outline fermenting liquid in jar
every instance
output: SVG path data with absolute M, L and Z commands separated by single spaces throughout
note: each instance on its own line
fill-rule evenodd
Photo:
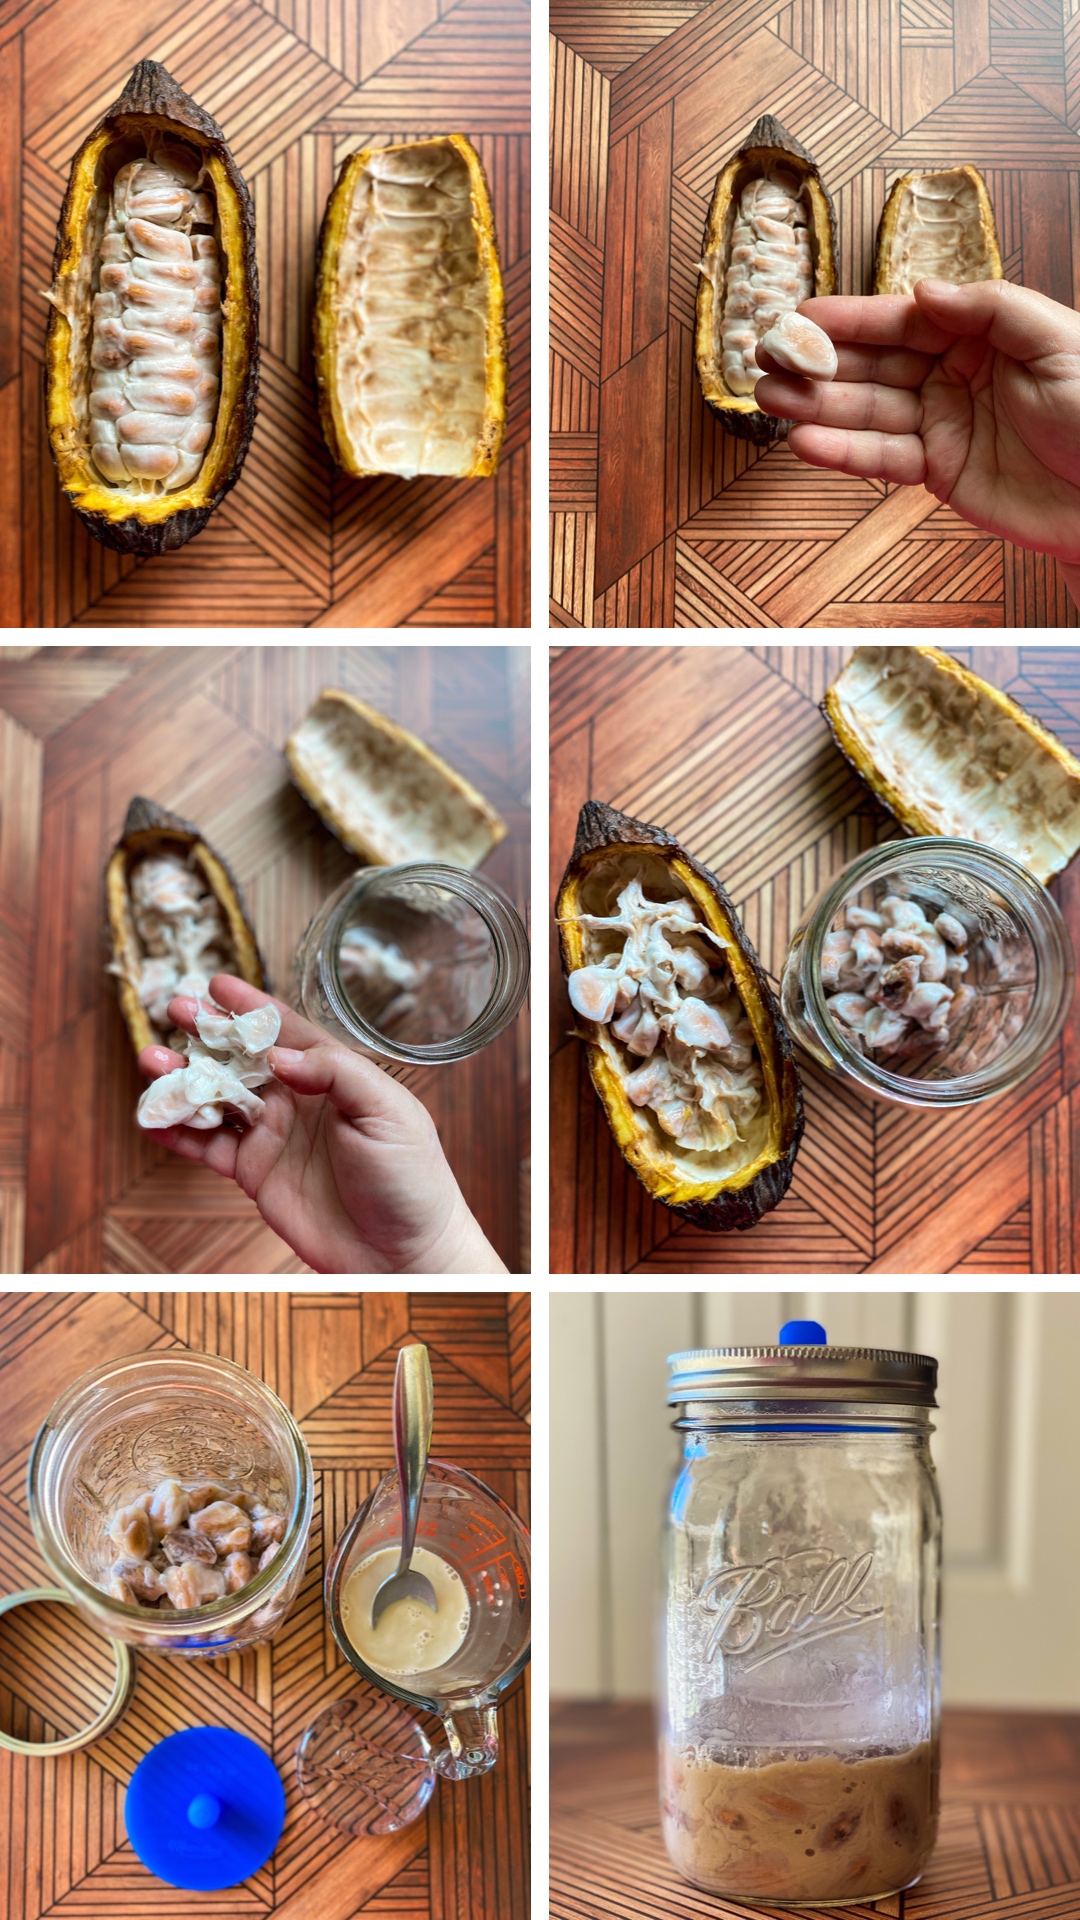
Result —
M 674 1355 L 669 1400 L 680 1408 L 686 1451 L 670 1507 L 661 1784 L 662 1824 L 669 1856 L 685 1878 L 715 1894 L 789 1904 L 867 1902 L 917 1881 L 935 1844 L 938 1801 L 938 1657 L 939 1511 L 928 1441 L 937 1364 L 919 1356 L 828 1347 L 815 1323 L 796 1323 L 778 1347 Z
M 731 1767 L 665 1750 L 662 1806 L 666 1843 L 673 1862 L 690 1880 L 722 1891 L 735 1886 L 747 1897 L 791 1899 L 797 1886 L 800 1900 L 862 1900 L 862 1889 L 900 1889 L 919 1877 L 936 1833 L 938 1758 L 936 1743 L 927 1741 L 903 1754 L 844 1761 L 834 1756 Z

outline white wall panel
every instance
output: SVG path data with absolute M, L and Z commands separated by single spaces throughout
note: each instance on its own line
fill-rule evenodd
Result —
M 603 1454 L 600 1299 L 592 1293 L 551 1293 L 550 1298 L 550 1369 L 552 1401 L 550 1428 L 551 1549 L 550 1660 L 553 1693 L 581 1697 L 600 1697 L 610 1693 L 610 1672 L 605 1670 L 603 1651 L 611 1639 L 604 1627 L 608 1558 L 606 1548 L 606 1509 L 601 1482 Z
M 933 1447 L 947 1520 L 945 1547 L 947 1568 L 999 1566 L 1003 1549 L 1006 1491 L 1005 1465 L 1014 1410 L 1014 1391 L 1008 1362 L 1017 1297 L 1005 1294 L 959 1293 L 918 1298 L 916 1345 L 939 1359 L 939 1410 Z
M 643 1698 L 653 1691 L 656 1657 L 655 1630 L 661 1541 L 665 1506 L 679 1457 L 679 1437 L 671 1431 L 672 1411 L 666 1406 L 667 1355 L 696 1344 L 695 1296 L 684 1292 L 662 1293 L 607 1293 L 602 1295 L 606 1392 L 607 1472 L 611 1586 L 612 1689 L 616 1697 Z
M 713 1292 L 702 1295 L 702 1345 L 709 1347 L 772 1344 L 777 1338 L 780 1327 L 786 1319 L 792 1317 L 786 1310 L 787 1296 L 779 1292 L 765 1290 L 761 1292 L 724 1293 Z
M 1004 1425 L 998 1456 L 1000 1463 L 988 1498 L 996 1517 L 996 1532 L 974 1560 L 949 1565 L 945 1585 L 944 1666 L 947 1698 L 972 1704 L 1080 1708 L 1080 1500 L 1077 1495 L 1077 1466 L 1080 1461 L 1080 1297 L 1072 1292 L 1014 1296 L 999 1341 L 1005 1377 L 996 1405 Z M 971 1476 L 961 1392 L 966 1372 L 954 1319 L 948 1330 L 954 1346 L 945 1389 L 948 1394 L 944 1486 L 947 1541 L 954 1527 L 966 1538 L 960 1503 L 982 1488 L 982 1472 Z M 953 1387 L 959 1403 L 953 1421 Z
M 793 1297 L 798 1301 L 798 1317 L 816 1319 L 824 1326 L 831 1345 L 868 1346 L 911 1351 L 910 1295 L 897 1292 L 851 1291 L 824 1292 L 813 1290 Z

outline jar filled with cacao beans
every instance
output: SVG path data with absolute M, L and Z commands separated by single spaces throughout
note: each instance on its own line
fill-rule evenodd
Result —
M 299 1009 L 331 1036 L 383 1063 L 438 1064 L 465 1058 L 489 1044 L 515 1018 L 529 985 L 529 951 L 526 931 L 511 901 L 493 881 L 472 871 L 437 863 L 420 861 L 359 870 L 322 904 L 303 937 L 296 959 L 296 999 Z
M 111 1639 L 157 1653 L 216 1658 L 269 1638 L 285 1618 L 304 1575 L 313 1510 L 314 1480 L 309 1450 L 292 1415 L 273 1391 L 248 1370 L 219 1356 L 178 1349 L 131 1354 L 108 1362 L 77 1378 L 56 1400 L 34 1440 L 27 1488 L 31 1523 L 48 1570 L 88 1622 Z
M 830 1347 L 816 1322 L 791 1322 L 775 1346 L 680 1353 L 670 1359 L 669 1397 L 685 1449 L 669 1506 L 661 1770 L 662 1826 L 671 1862 L 693 1885 L 734 1900 L 790 1904 L 866 1904 L 913 1884 L 922 1874 L 935 1842 L 938 1812 L 940 1508 L 929 1444 L 937 1362 L 911 1353 Z
M 1073 957 L 1066 924 L 1050 892 L 1017 861 L 994 847 L 942 834 L 890 840 L 855 857 L 822 891 L 796 929 L 785 961 L 781 985 L 782 1012 L 795 1038 L 821 1065 L 875 1097 L 924 1107 L 952 1107 L 979 1102 L 1019 1084 L 1038 1067 L 1060 1035 L 1073 992 Z

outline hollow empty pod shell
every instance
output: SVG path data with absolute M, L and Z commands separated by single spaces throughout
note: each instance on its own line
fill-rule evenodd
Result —
M 59 224 L 46 349 L 46 393 L 50 442 L 61 485 L 90 532 L 106 545 L 127 553 L 156 554 L 179 547 L 199 531 L 238 477 L 253 430 L 258 374 L 258 305 L 253 202 L 216 122 L 156 62 L 144 60 L 75 156 Z
M 992 204 L 981 172 L 967 164 L 939 170 L 908 172 L 895 181 L 881 215 L 875 249 L 874 293 L 909 295 L 920 278 L 934 278 L 957 284 L 1002 278 L 1003 269 Z
M 782 315 L 762 337 L 761 347 L 785 370 L 816 380 L 827 381 L 834 379 L 838 365 L 836 349 L 828 334 L 807 316 L 791 311 Z
M 326 688 L 287 739 L 285 750 L 291 774 L 299 790 L 348 849 L 369 864 L 393 865 L 412 860 L 430 860 L 471 869 L 479 865 L 506 834 L 506 823 L 477 789 L 421 740 L 365 702 L 343 689 Z
M 503 290 L 487 185 L 478 155 L 464 136 L 452 134 L 382 149 L 365 149 L 345 161 L 328 204 L 321 233 L 314 325 L 315 367 L 324 435 L 335 461 L 352 475 L 485 477 L 494 473 L 505 422 L 506 363 Z
M 939 834 L 991 846 L 1017 861 L 1045 885 L 1080 852 L 1080 761 L 1031 714 L 945 652 L 932 646 L 860 646 L 826 693 L 822 707 L 840 749 L 869 786 L 913 835 Z

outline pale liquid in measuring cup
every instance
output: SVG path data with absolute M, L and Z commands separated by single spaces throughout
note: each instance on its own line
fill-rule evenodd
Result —
M 372 1604 L 379 1587 L 396 1572 L 399 1555 L 398 1547 L 383 1548 L 365 1559 L 349 1575 L 341 1592 L 341 1621 L 348 1639 L 367 1665 L 390 1678 L 428 1673 L 448 1663 L 464 1642 L 470 1622 L 470 1603 L 459 1575 L 443 1558 L 418 1545 L 412 1555 L 411 1570 L 428 1577 L 436 1594 L 437 1612 L 414 1598 L 395 1602 L 384 1610 L 377 1627 L 372 1626 Z

